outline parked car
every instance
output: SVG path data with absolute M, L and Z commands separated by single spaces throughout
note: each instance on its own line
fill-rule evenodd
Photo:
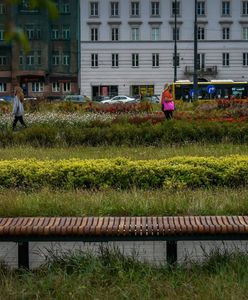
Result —
M 134 98 L 123 95 L 119 95 L 117 96 L 116 96 L 110 99 L 101 101 L 101 103 L 111 104 L 120 103 L 136 103 L 136 99 Z
M 6 102 L 12 102 L 14 98 L 13 96 L 0 96 L 2 97 L 0 98 Z M 2 100 L 2 102 L 3 102 L 3 101 Z
M 24 101 L 35 101 L 38 99 L 35 97 L 24 97 Z
M 160 99 L 157 95 L 154 95 L 150 96 L 144 96 L 143 100 L 144 99 L 146 101 L 148 101 L 152 103 L 160 103 Z
M 95 96 L 93 100 L 99 102 L 103 101 L 104 100 L 108 100 L 111 98 L 108 96 L 102 96 L 98 95 L 100 96 Z
M 87 101 L 87 97 L 83 95 L 67 95 L 64 99 L 64 101 L 75 103 L 86 103 Z

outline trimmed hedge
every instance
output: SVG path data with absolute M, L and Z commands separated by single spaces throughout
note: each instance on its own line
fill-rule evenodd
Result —
M 26 129 L 17 132 L 13 132 L 9 130 L 0 130 L 0 146 L 23 145 L 40 146 L 45 147 L 64 146 L 87 145 L 91 146 L 110 145 L 124 145 L 133 146 L 146 145 L 162 146 L 167 144 L 184 143 L 219 143 L 223 142 L 238 143 L 244 143 L 248 142 L 248 122 L 241 123 L 237 123 L 197 121 L 185 121 L 173 120 L 164 122 L 159 124 L 153 125 L 149 122 L 137 125 L 128 123 L 124 121 L 119 123 L 105 124 L 100 122 L 96 124 L 81 124 L 69 125 L 65 123 L 60 125 L 56 124 L 33 125 Z
M 233 187 L 247 184 L 248 180 L 248 156 L 231 156 L 218 158 L 210 157 L 206 158 L 198 157 L 180 157 L 164 160 L 132 161 L 120 158 L 116 159 L 82 160 L 63 160 L 59 161 L 49 160 L 42 161 L 36 160 L 6 160 L 0 161 L 0 187 L 37 188 L 37 187 L 48 186 L 56 188 L 108 188 L 108 187 L 125 189 L 136 187 L 145 189 L 166 187 L 170 188 L 228 186 Z

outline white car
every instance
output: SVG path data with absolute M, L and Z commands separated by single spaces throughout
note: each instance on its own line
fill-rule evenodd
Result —
M 119 95 L 114 97 L 113 98 L 101 101 L 101 103 L 109 104 L 122 103 L 130 103 L 134 102 L 135 104 L 136 100 L 137 99 L 123 95 Z

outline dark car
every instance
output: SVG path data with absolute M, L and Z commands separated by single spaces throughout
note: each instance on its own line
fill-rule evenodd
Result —
M 64 99 L 64 101 L 68 102 L 77 103 L 86 103 L 88 99 L 87 98 L 86 96 L 82 95 L 67 95 Z

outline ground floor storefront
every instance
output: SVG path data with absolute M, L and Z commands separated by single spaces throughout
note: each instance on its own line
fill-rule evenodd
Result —
M 35 74 L 20 74 L 16 76 L 1 77 L 0 73 L 0 98 L 3 98 L 7 100 L 13 95 L 15 86 L 19 85 L 22 87 L 25 97 L 47 98 L 50 99 L 62 98 L 64 95 L 71 94 L 78 94 L 79 92 L 78 81 L 77 76 L 63 76 L 40 74 L 39 75 Z
M 124 94 L 128 96 L 143 97 L 147 96 L 151 96 L 155 94 L 155 86 L 152 84 L 148 85 L 140 84 L 141 85 L 137 84 L 133 85 L 125 85 L 125 90 L 124 90 L 122 85 L 92 85 L 91 88 L 91 99 L 96 100 L 100 100 L 106 97 L 112 98 L 113 97 L 122 94 Z

